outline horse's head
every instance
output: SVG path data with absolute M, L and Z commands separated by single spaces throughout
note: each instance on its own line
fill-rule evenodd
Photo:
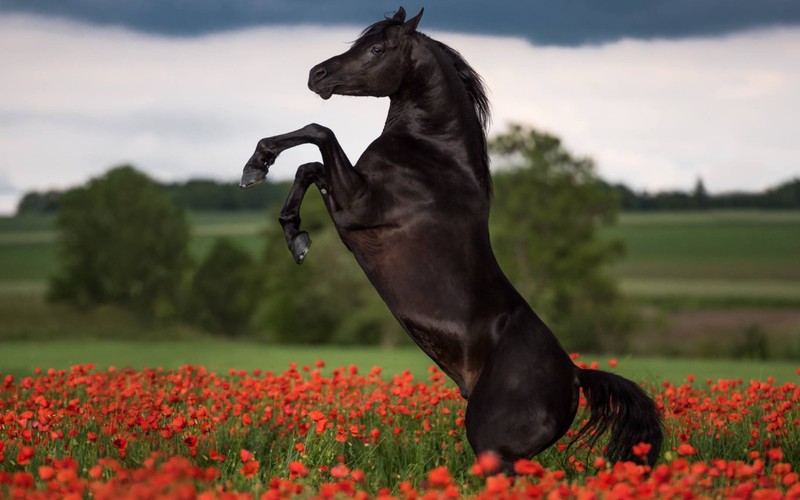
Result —
M 406 22 L 404 9 L 400 7 L 393 17 L 377 22 L 366 29 L 348 51 L 327 60 L 313 67 L 309 73 L 308 88 L 324 99 L 330 98 L 333 94 L 344 95 L 386 97 L 394 94 L 400 86 L 404 75 L 407 70 L 409 35 L 415 31 L 421 19 L 424 9 L 417 15 Z

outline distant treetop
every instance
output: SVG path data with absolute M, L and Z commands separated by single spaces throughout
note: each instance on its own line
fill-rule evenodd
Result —
M 288 190 L 288 183 L 268 183 L 263 189 L 247 191 L 240 190 L 237 183 L 229 183 L 206 179 L 193 179 L 181 183 L 157 184 L 176 206 L 188 210 L 212 210 L 217 211 L 240 210 L 262 210 L 282 203 Z M 59 209 L 62 195 L 73 190 L 61 191 L 52 190 L 44 192 L 27 192 L 17 206 L 17 215 L 36 213 L 56 213 Z
M 789 210 L 800 209 L 800 178 L 795 178 L 761 192 L 736 192 L 709 194 L 705 189 L 703 180 L 699 179 L 691 191 L 664 191 L 652 193 L 644 191 L 635 191 L 623 184 L 605 184 L 606 188 L 616 192 L 620 202 L 620 208 L 625 211 L 690 210 L 715 209 L 780 209 Z M 177 206 L 190 211 L 200 210 L 219 211 L 244 210 L 265 210 L 282 204 L 288 191 L 289 182 L 269 183 L 260 190 L 241 191 L 236 183 L 229 183 L 206 179 L 193 179 L 181 183 L 159 184 L 166 194 Z M 27 192 L 18 204 L 16 215 L 38 213 L 56 213 L 60 206 L 60 200 L 65 191 L 51 191 Z

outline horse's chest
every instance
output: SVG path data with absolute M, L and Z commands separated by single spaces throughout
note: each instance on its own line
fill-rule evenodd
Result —
M 444 324 L 437 324 L 433 322 L 425 324 L 413 321 L 407 318 L 399 318 L 404 328 L 418 346 L 450 376 L 459 386 L 463 385 L 464 351 L 465 342 L 457 332 L 449 328 Z

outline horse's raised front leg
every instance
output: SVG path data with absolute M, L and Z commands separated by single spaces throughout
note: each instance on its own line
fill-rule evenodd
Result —
M 244 189 L 264 181 L 269 168 L 275 161 L 279 154 L 285 150 L 299 145 L 311 143 L 318 147 L 322 156 L 322 161 L 327 169 L 326 175 L 329 180 L 330 187 L 340 192 L 345 198 L 363 191 L 366 186 L 365 180 L 353 167 L 331 130 L 318 124 L 310 124 L 296 131 L 259 140 L 255 151 L 245 165 L 240 187 Z
M 255 151 L 245 166 L 240 186 L 243 189 L 262 182 L 265 178 L 269 168 L 281 152 L 289 148 L 308 143 L 316 145 L 320 149 L 324 166 L 324 177 L 329 195 L 326 200 L 329 211 L 338 228 L 368 225 L 369 220 L 375 213 L 369 199 L 369 191 L 366 179 L 351 164 L 331 130 L 318 124 L 311 124 L 296 131 L 281 135 L 263 139 L 258 144 Z
M 273 165 L 279 154 L 285 150 L 311 141 L 304 140 L 301 132 L 305 129 L 301 129 L 287 134 L 261 139 L 258 143 L 255 151 L 245 165 L 240 183 L 240 189 L 246 189 L 264 182 L 268 173 L 269 167 Z
M 297 264 L 302 263 L 310 247 L 311 240 L 307 232 L 301 230 L 300 208 L 307 189 L 313 183 L 320 191 L 323 197 L 327 197 L 327 185 L 324 178 L 324 164 L 317 162 L 302 164 L 297 170 L 295 178 L 284 206 L 279 217 L 279 221 L 282 226 L 288 247 Z

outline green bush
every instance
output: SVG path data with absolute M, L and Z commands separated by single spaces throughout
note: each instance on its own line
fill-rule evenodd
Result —
M 173 317 L 177 312 L 181 282 L 189 264 L 188 245 L 189 231 L 184 212 L 173 205 L 158 185 L 145 175 L 128 166 L 114 168 L 101 177 L 91 180 L 86 186 L 71 190 L 61 197 L 57 224 L 60 264 L 58 274 L 50 281 L 49 298 L 63 300 L 82 307 L 89 307 L 104 304 L 117 304 L 132 310 L 146 319 Z
M 188 293 L 188 302 L 187 319 L 210 332 L 234 337 L 247 334 L 260 291 L 255 261 L 249 254 L 226 239 L 218 239 L 195 273 L 191 282 L 191 289 Z
M 492 209 L 491 230 L 493 247 L 499 262 L 513 284 L 550 326 L 567 349 L 596 352 L 611 350 L 618 352 L 624 348 L 625 337 L 632 326 L 633 316 L 620 296 L 616 282 L 608 271 L 608 266 L 623 254 L 622 240 L 602 240 L 597 233 L 601 225 L 614 223 L 618 209 L 617 196 L 603 186 L 590 159 L 575 157 L 565 149 L 559 138 L 530 128 L 512 126 L 508 132 L 494 138 L 489 144 L 497 162 L 506 166 L 494 175 L 495 196 Z
M 258 330 L 270 340 L 284 343 L 395 344 L 404 340 L 404 334 L 349 252 L 341 241 L 318 193 L 311 190 L 303 203 L 302 226 L 310 235 L 312 243 L 309 253 L 302 265 L 296 265 L 287 247 L 281 227 L 277 223 L 268 227 L 262 262 L 262 292 L 257 317 Z

